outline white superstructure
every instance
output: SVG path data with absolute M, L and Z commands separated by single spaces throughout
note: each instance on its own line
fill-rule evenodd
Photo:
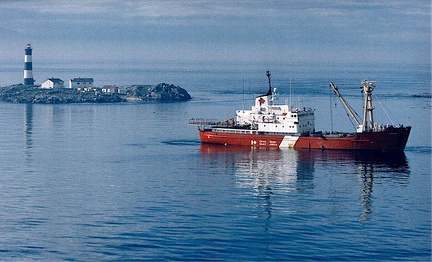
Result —
M 270 79 L 271 75 L 267 70 L 267 76 L 269 79 L 269 91 L 264 95 L 256 97 L 254 106 L 252 106 L 251 110 L 237 110 L 236 115 L 235 124 L 239 126 L 250 126 L 251 129 L 269 133 L 268 132 L 298 135 L 313 133 L 315 132 L 315 126 L 314 109 L 308 108 L 298 109 L 285 104 L 275 104 L 275 100 L 277 100 L 277 92 L 276 88 L 272 89 Z

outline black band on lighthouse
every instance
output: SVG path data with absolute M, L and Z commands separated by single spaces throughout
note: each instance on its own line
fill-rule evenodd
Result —
M 25 62 L 24 65 L 24 70 L 32 70 L 32 62 Z

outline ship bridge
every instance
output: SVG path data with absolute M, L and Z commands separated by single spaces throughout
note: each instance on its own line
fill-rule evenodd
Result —
M 276 104 L 273 102 L 277 99 L 276 92 L 275 88 L 270 95 L 266 94 L 267 95 L 258 96 L 255 100 L 255 105 L 251 107 L 251 110 L 236 110 L 236 117 L 235 121 L 237 125 L 249 125 L 257 127 L 258 131 L 269 132 L 285 133 L 306 134 L 315 132 L 315 126 L 314 109 L 308 108 L 299 109 L 290 107 L 289 105 L 283 104 Z

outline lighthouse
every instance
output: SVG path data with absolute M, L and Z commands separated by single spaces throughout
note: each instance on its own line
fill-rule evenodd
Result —
M 27 44 L 25 49 L 24 64 L 24 84 L 25 86 L 29 86 L 34 85 L 34 81 L 32 71 L 32 49 L 30 44 Z

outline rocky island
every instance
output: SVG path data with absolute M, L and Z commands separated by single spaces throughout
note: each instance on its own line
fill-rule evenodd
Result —
M 72 89 L 67 88 L 42 89 L 37 86 L 26 86 L 21 84 L 6 86 L 0 88 L 0 101 L 16 103 L 31 103 L 50 104 L 73 103 L 115 103 L 133 101 L 145 101 L 168 102 L 188 101 L 192 98 L 184 88 L 170 84 L 160 83 L 156 85 L 134 85 L 125 87 L 124 92 L 102 92 L 101 88 Z

